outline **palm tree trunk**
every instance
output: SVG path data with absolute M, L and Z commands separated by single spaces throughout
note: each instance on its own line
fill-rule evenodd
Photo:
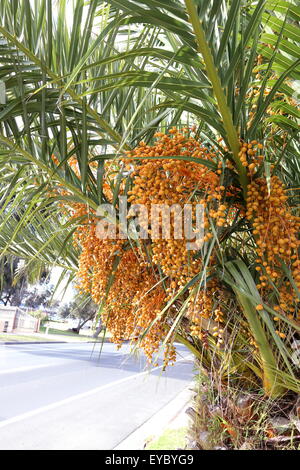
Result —
M 300 394 L 290 392 L 283 397 L 272 399 L 268 397 L 263 397 L 259 391 L 255 391 L 246 393 L 241 390 L 237 391 L 236 385 L 230 383 L 225 385 L 220 384 L 218 377 L 208 377 L 202 373 L 200 364 L 196 361 L 196 367 L 198 371 L 194 387 L 194 396 L 191 405 L 187 410 L 190 420 L 190 424 L 187 435 L 187 449 L 198 450 L 254 450 L 299 449 L 300 443 Z

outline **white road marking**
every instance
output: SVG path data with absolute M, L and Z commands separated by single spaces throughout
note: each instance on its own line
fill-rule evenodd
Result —
M 56 402 L 36 409 L 8 419 L 0 422 L 0 429 L 8 425 L 30 418 L 46 411 L 49 411 L 61 406 L 68 404 L 75 401 L 95 394 L 109 388 L 120 384 L 134 378 L 143 376 L 159 369 L 163 367 L 163 365 L 145 371 L 137 373 L 128 377 L 123 378 L 118 380 L 82 393 L 74 395 L 65 399 Z M 176 364 L 183 360 L 187 360 L 193 356 L 190 353 L 189 355 L 178 360 L 177 360 Z
M 59 364 L 57 363 L 48 363 L 50 364 L 45 364 L 37 365 L 27 366 L 11 369 L 4 370 L 0 370 L 0 375 L 7 374 L 17 373 L 20 372 L 32 370 L 47 367 L 56 366 Z

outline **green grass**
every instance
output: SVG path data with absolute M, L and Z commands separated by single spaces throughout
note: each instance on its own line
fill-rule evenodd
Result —
M 40 327 L 39 335 L 29 335 L 15 334 L 7 333 L 9 334 L 1 333 L 0 336 L 0 343 L 3 342 L 47 342 L 64 341 L 65 337 L 69 338 L 72 337 L 78 341 L 85 342 L 89 341 L 96 342 L 102 342 L 103 336 L 101 333 L 98 338 L 94 338 L 88 335 L 77 334 L 66 330 L 62 330 L 53 328 L 49 328 L 48 335 L 45 334 L 46 328 L 44 327 Z M 57 339 L 49 337 L 49 335 L 57 336 Z M 109 335 L 107 332 L 104 339 L 108 339 Z
M 37 336 L 32 336 L 12 334 L 8 334 L 2 333 L 4 334 L 0 334 L 0 343 L 3 342 L 16 342 L 14 343 L 23 342 L 35 342 L 50 341 L 54 341 L 55 343 L 55 340 L 50 340 L 46 337 L 44 338 Z
M 92 335 L 85 335 L 81 333 L 78 334 L 71 331 L 53 328 L 49 328 L 48 333 L 50 335 L 55 335 L 73 337 L 79 340 L 80 340 L 101 341 L 103 339 L 103 335 L 102 333 L 98 336 L 99 337 L 94 339 Z M 46 331 L 46 327 L 41 325 L 39 333 L 45 333 Z M 110 334 L 106 331 L 105 339 L 109 338 Z
M 186 436 L 187 428 L 185 427 L 175 429 L 166 429 L 164 433 L 157 439 L 151 442 L 146 446 L 145 450 L 175 450 L 180 448 L 183 449 L 186 444 Z
M 71 331 L 58 329 L 54 328 L 49 328 L 48 333 L 52 335 L 57 335 L 70 336 L 78 338 L 87 338 L 91 339 L 91 336 L 79 334 L 77 334 Z M 40 328 L 40 333 L 45 333 L 46 331 L 46 327 L 42 326 Z

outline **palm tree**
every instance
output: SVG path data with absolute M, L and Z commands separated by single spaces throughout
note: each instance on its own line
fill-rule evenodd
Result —
M 299 101 L 295 86 L 300 79 L 299 8 L 296 1 L 280 2 L 276 0 L 168 1 L 111 0 L 107 3 L 74 1 L 72 22 L 67 21 L 68 2 L 37 1 L 1 2 L 0 79 L 3 83 L 0 119 L 1 165 L 1 214 L 0 241 L 3 252 L 61 267 L 72 279 L 77 272 L 79 259 L 80 276 L 92 278 L 99 266 L 89 259 L 88 270 L 83 263 L 85 245 L 82 238 L 74 245 L 71 238 L 90 229 L 99 203 L 112 201 L 119 216 L 118 196 L 127 194 L 134 199 L 144 167 L 148 164 L 167 179 L 175 161 L 181 170 L 195 171 L 195 164 L 218 178 L 223 209 L 207 206 L 208 236 L 203 248 L 192 256 L 198 269 L 181 284 L 155 252 L 155 243 L 142 245 L 133 238 L 111 253 L 105 265 L 105 283 L 95 280 L 91 295 L 101 303 L 99 309 L 118 339 L 127 323 L 114 324 L 114 311 L 129 313 L 142 331 L 138 344 L 146 346 L 149 355 L 160 338 L 169 351 L 175 338 L 181 340 L 195 355 L 200 372 L 193 415 L 192 438 L 195 448 L 222 446 L 230 448 L 297 445 L 298 440 L 292 438 L 298 422 L 299 366 L 294 354 L 300 326 L 297 314 L 299 294 L 298 252 L 299 152 Z M 190 126 L 202 157 L 200 161 L 188 152 L 167 153 L 153 139 L 156 132 L 172 146 L 168 131 L 178 136 L 182 127 L 187 128 L 184 142 L 191 143 Z M 127 262 L 134 266 L 127 285 L 144 284 L 143 296 L 153 312 L 141 315 L 147 305 L 133 307 L 138 300 L 118 280 L 118 270 L 128 277 Z M 186 189 L 183 196 L 196 203 L 207 196 L 182 176 Z M 134 264 L 131 251 L 147 254 L 149 273 Z M 278 420 L 287 419 L 287 436 L 279 436 Z M 127 150 L 136 172 L 124 171 Z M 211 313 L 201 314 L 204 301 L 210 305 Z M 75 204 L 82 209 L 68 217 Z M 118 296 L 124 300 L 121 308 L 115 301 Z M 274 255 L 267 243 L 277 247 Z M 171 260 L 175 262 L 178 252 L 173 252 Z M 157 300 L 164 299 L 157 312 Z

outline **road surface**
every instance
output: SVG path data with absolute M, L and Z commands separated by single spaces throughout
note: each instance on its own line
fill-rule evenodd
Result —
M 188 351 L 182 346 L 178 345 L 178 360 L 175 366 L 167 368 L 166 372 L 162 372 L 161 359 L 157 368 L 149 369 L 142 355 L 132 356 L 126 344 L 118 351 L 114 345 L 105 342 L 100 355 L 100 345 L 89 343 L 69 343 L 65 344 L 38 344 L 0 345 L 0 449 L 30 450 L 71 449 L 84 450 L 113 449 L 141 425 L 180 393 L 192 380 L 193 361 Z

